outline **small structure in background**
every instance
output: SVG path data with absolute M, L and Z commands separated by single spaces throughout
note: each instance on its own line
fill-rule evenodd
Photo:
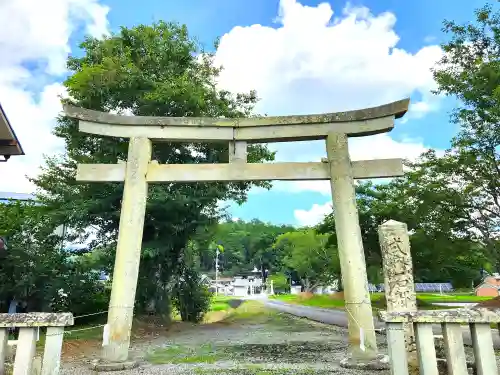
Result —
M 202 280 L 208 287 L 211 292 L 215 293 L 217 287 L 219 293 L 226 295 L 229 295 L 243 297 L 263 293 L 265 288 L 265 283 L 262 277 L 261 271 L 254 268 L 254 270 L 250 272 L 242 273 L 233 277 L 219 277 L 217 282 L 206 275 L 202 275 Z
M 338 280 L 334 280 L 331 284 L 327 285 L 319 285 L 315 287 L 312 291 L 314 294 L 329 294 L 336 293 L 339 289 Z
M 475 292 L 476 296 L 492 297 L 496 297 L 500 295 L 499 290 L 500 292 L 500 275 L 497 273 L 493 273 L 493 274 L 486 276 L 480 284 L 475 288 Z
M 235 276 L 232 283 L 233 293 L 234 296 L 245 296 L 259 294 L 263 291 L 263 282 L 262 275 L 261 271 L 254 268 L 254 271 L 244 274 Z
M 0 162 L 5 162 L 9 160 L 11 156 L 16 155 L 24 155 L 24 152 L 14 131 L 0 103 Z
M 292 284 L 290 288 L 290 294 L 297 295 L 301 293 L 302 291 L 302 286 L 300 285 L 296 285 Z
M 217 285 L 219 293 L 221 293 L 225 295 L 231 295 L 232 293 L 232 286 L 233 278 L 229 277 L 219 277 L 217 281 Z

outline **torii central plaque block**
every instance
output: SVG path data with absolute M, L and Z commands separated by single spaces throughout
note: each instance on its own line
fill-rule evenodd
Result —
M 394 119 L 402 117 L 408 109 L 409 98 L 377 107 L 344 112 L 299 116 L 260 117 L 235 119 L 217 118 L 120 116 L 69 106 L 64 107 L 67 116 L 78 119 L 80 131 L 103 136 L 130 138 L 127 162 L 120 164 L 78 164 L 77 180 L 89 182 L 124 182 L 124 189 L 108 319 L 109 331 L 109 342 L 104 344 L 103 359 L 109 362 L 123 362 L 127 360 L 139 266 L 148 184 L 167 182 L 288 180 L 330 180 L 349 330 L 350 359 L 363 361 L 376 358 L 377 349 L 361 234 L 355 196 L 354 179 L 366 179 L 396 177 L 403 174 L 401 159 L 350 161 L 347 138 L 365 136 L 391 131 L 394 126 Z M 247 163 L 247 143 L 296 141 L 326 139 L 327 159 L 321 162 L 309 163 Z M 151 141 L 190 142 L 229 142 L 229 163 L 215 164 L 161 164 L 151 160 Z

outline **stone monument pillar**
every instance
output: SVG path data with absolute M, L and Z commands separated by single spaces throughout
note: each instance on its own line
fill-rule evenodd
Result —
M 390 220 L 379 226 L 378 231 L 383 263 L 383 268 L 385 287 L 385 295 L 388 312 L 408 312 L 417 311 L 416 296 L 414 285 L 412 260 L 411 255 L 409 238 L 407 224 Z M 415 338 L 412 325 L 406 325 L 406 341 L 408 353 L 415 353 Z

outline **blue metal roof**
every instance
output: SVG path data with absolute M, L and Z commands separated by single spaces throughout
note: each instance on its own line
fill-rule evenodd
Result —
M 451 283 L 415 283 L 414 285 L 416 293 L 417 292 L 451 292 L 454 290 Z M 385 288 L 385 284 L 372 285 L 374 284 L 369 284 L 369 291 L 372 292 L 378 292 L 376 291 L 384 292 Z
M 0 200 L 6 201 L 10 199 L 17 200 L 34 200 L 37 198 L 32 194 L 23 193 L 7 192 L 0 192 Z
M 23 193 L 5 192 L 0 192 L 0 204 L 7 204 L 11 202 L 12 200 L 17 201 L 25 202 L 29 201 L 33 201 L 38 205 L 42 204 L 36 201 L 36 197 L 32 194 Z

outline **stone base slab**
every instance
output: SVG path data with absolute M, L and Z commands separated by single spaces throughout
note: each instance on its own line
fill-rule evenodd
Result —
M 102 371 L 116 371 L 132 369 L 138 367 L 139 363 L 136 361 L 131 360 L 122 362 L 106 362 L 100 360 L 94 361 L 91 366 L 91 370 Z
M 342 368 L 353 369 L 365 370 L 370 371 L 376 371 L 389 370 L 390 368 L 389 359 L 387 355 L 380 354 L 375 358 L 368 359 L 356 358 L 348 357 L 341 360 L 340 365 Z

